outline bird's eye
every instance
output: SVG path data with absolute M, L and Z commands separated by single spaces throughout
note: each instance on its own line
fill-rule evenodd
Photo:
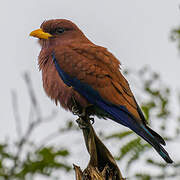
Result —
M 56 33 L 60 34 L 64 32 L 66 30 L 63 28 L 57 28 L 56 31 Z

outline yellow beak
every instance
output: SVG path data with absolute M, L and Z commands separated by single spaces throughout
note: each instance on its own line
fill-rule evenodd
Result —
M 42 29 L 38 29 L 33 31 L 28 35 L 41 39 L 49 39 L 47 38 L 52 37 L 52 35 L 43 31 Z

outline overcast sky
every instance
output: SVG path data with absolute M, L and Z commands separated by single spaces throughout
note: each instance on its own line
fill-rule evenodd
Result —
M 46 96 L 42 88 L 41 75 L 38 71 L 37 59 L 40 49 L 37 40 L 28 36 L 31 31 L 38 28 L 44 20 L 55 18 L 66 18 L 76 23 L 88 37 L 91 40 L 95 43 L 107 47 L 121 61 L 123 68 L 128 67 L 138 69 L 144 65 L 148 65 L 154 70 L 161 73 L 163 80 L 175 89 L 180 88 L 179 77 L 180 58 L 177 51 L 176 44 L 170 42 L 169 38 L 171 29 L 178 25 L 180 17 L 180 11 L 179 7 L 180 1 L 176 0 L 120 0 L 116 1 L 94 0 L 89 1 L 81 0 L 53 0 L 51 1 L 37 0 L 26 1 L 22 0 L 12 1 L 8 0 L 1 2 L 0 10 L 1 24 L 0 32 L 1 38 L 0 45 L 1 51 L 0 80 L 1 84 L 0 103 L 1 120 L 0 133 L 0 141 L 7 135 L 13 138 L 15 130 L 11 102 L 11 90 L 15 89 L 19 95 L 19 102 L 21 106 L 21 116 L 27 117 L 29 106 L 28 97 L 25 85 L 22 79 L 22 73 L 26 71 L 30 72 L 36 92 L 42 104 L 42 107 L 46 115 L 49 109 L 55 108 L 55 106 Z M 66 117 L 72 117 L 70 113 L 60 110 L 62 117 L 62 121 Z M 42 135 L 50 127 L 46 126 L 41 132 Z

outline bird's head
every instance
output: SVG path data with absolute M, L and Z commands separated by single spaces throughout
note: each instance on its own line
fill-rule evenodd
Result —
M 75 24 L 68 20 L 62 19 L 55 19 L 51 20 L 45 21 L 41 24 L 40 29 L 35 30 L 30 33 L 30 37 L 31 36 L 38 38 L 39 38 L 39 41 L 42 46 L 45 44 L 53 44 L 66 43 L 71 42 L 76 40 L 81 41 L 88 41 L 88 40 L 82 32 Z

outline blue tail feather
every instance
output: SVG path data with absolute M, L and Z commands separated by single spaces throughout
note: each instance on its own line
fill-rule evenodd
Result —
M 102 101 L 98 101 L 97 104 L 99 106 L 114 117 L 113 120 L 114 120 L 118 123 L 119 123 L 128 127 L 140 136 L 155 148 L 155 149 L 160 155 L 167 163 L 171 163 L 173 162 L 171 158 L 170 158 L 168 154 L 165 150 L 160 144 L 160 143 L 152 133 L 148 130 L 144 124 L 139 124 L 136 120 L 128 111 L 125 107 L 123 107 L 111 106 Z
M 107 111 L 114 117 L 116 122 L 124 125 L 128 127 L 140 136 L 155 148 L 155 149 L 160 155 L 167 163 L 171 163 L 173 162 L 171 158 L 169 156 L 165 149 L 161 146 L 159 142 L 145 126 L 144 124 L 140 124 L 131 116 L 129 116 L 127 112 L 117 107 L 114 108 L 110 107 L 107 105 L 108 106 L 104 106 L 106 111 Z

